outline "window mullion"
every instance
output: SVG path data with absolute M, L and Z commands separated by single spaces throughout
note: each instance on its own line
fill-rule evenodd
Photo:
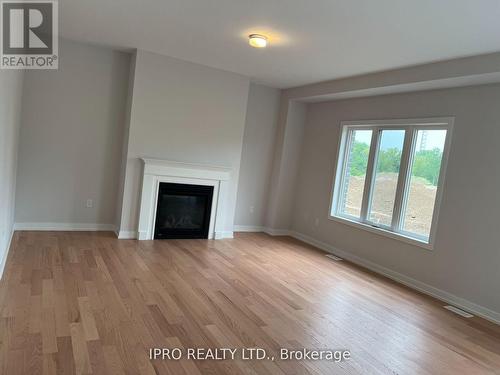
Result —
M 410 162 L 412 146 L 415 138 L 416 131 L 415 127 L 408 127 L 406 130 L 400 165 L 400 167 L 398 179 L 392 219 L 391 228 L 393 231 L 398 232 L 401 224 L 403 203 L 406 189 L 409 183 L 410 172 L 409 170 L 411 162 Z
M 373 179 L 375 163 L 375 158 L 378 146 L 380 135 L 380 130 L 377 126 L 371 129 L 373 129 L 371 142 L 368 161 L 365 182 L 364 186 L 362 203 L 360 217 L 361 222 L 367 222 L 367 217 L 369 202 L 373 185 L 372 181 Z

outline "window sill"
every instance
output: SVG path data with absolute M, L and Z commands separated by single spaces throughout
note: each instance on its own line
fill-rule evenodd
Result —
M 400 233 L 397 233 L 380 228 L 341 217 L 328 215 L 329 220 L 336 221 L 353 227 L 367 231 L 380 235 L 404 242 L 409 244 L 423 248 L 430 251 L 433 250 L 434 247 L 432 242 L 429 243 L 415 238 L 410 237 Z

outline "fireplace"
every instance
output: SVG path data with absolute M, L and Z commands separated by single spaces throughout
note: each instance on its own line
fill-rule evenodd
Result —
M 154 239 L 178 239 L 209 238 L 210 219 L 214 189 L 214 186 L 197 185 L 161 182 L 159 185 L 154 235 Z
M 202 238 L 215 239 L 232 238 L 232 220 L 228 220 L 229 209 L 227 205 L 232 173 L 231 169 L 221 166 L 205 165 L 185 163 L 173 161 L 142 158 L 143 170 L 141 196 L 139 211 L 139 220 L 136 237 L 140 240 L 152 240 L 156 238 L 156 213 L 159 201 L 160 185 L 167 184 L 195 186 L 199 189 L 211 188 L 212 192 L 211 204 L 206 208 L 210 215 L 209 222 L 208 236 L 204 233 Z M 181 238 L 193 238 L 195 237 L 183 234 Z M 184 228 L 192 233 L 194 228 Z M 174 238 L 164 236 L 160 238 Z M 171 226 L 171 222 L 165 226 Z M 120 238 L 127 238 L 125 235 Z

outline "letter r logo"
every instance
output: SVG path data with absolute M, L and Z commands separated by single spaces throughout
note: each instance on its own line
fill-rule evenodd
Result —
M 2 1 L 2 53 L 5 55 L 11 54 L 24 55 L 53 55 L 53 34 L 54 30 L 53 19 L 53 2 L 34 2 Z

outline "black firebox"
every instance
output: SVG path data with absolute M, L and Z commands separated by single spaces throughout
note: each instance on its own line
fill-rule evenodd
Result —
M 161 182 L 159 188 L 156 216 L 155 231 L 154 239 L 179 239 L 208 238 L 211 211 L 213 195 L 213 186 L 167 183 Z

